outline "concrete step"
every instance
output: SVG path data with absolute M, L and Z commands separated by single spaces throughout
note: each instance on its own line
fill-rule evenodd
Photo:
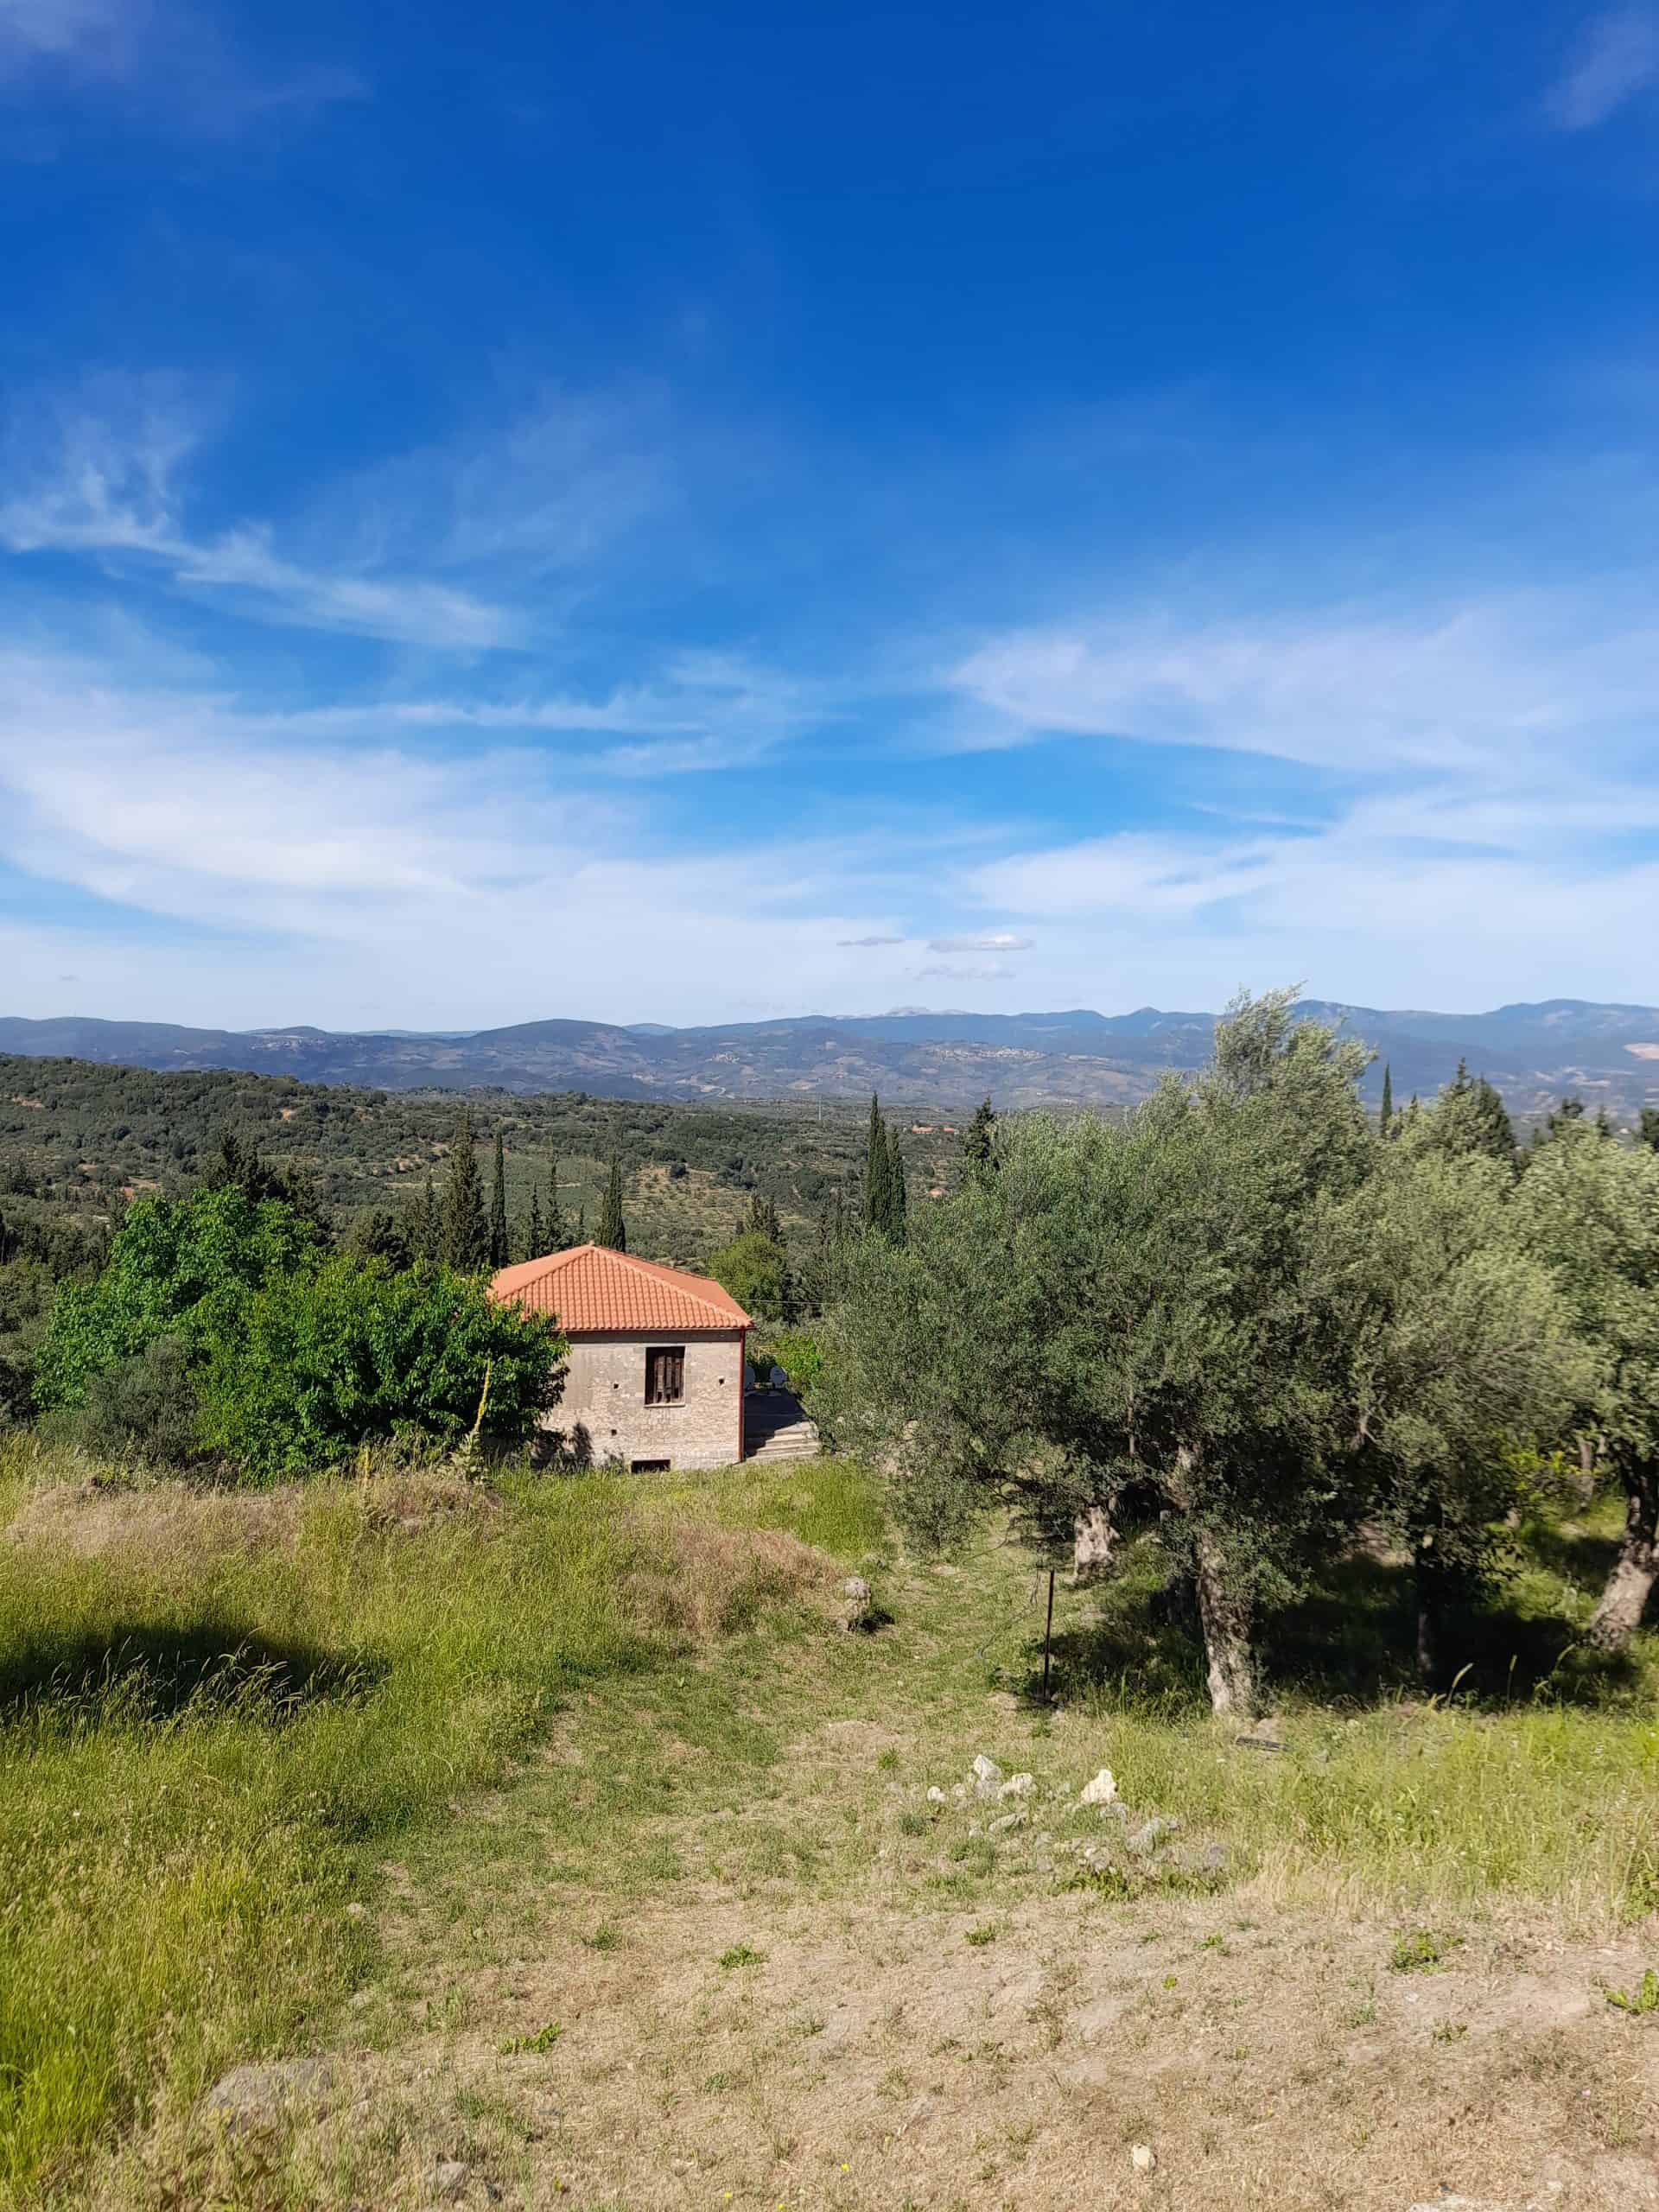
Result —
M 816 1428 L 808 1424 L 773 1431 L 757 1440 L 750 1439 L 745 1459 L 771 1461 L 805 1459 L 818 1456 L 822 1446 Z

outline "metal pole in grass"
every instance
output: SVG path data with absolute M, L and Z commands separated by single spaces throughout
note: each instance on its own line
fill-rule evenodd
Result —
M 1052 1634 L 1055 1584 L 1055 1570 L 1052 1566 L 1048 1572 L 1048 1582 L 1042 1683 L 1042 1698 L 1045 1704 L 1049 1700 L 1052 1643 Z

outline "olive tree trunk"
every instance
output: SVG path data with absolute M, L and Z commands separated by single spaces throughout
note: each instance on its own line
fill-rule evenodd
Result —
M 1074 1548 L 1072 1580 L 1073 1585 L 1085 1583 L 1105 1573 L 1109 1567 L 1116 1541 L 1116 1532 L 1105 1507 L 1094 1504 L 1078 1512 L 1074 1518 Z
M 1625 1534 L 1586 1638 L 1591 1648 L 1610 1653 L 1623 1650 L 1639 1625 L 1659 1573 L 1659 1465 L 1649 1462 L 1623 1471 L 1626 1494 Z
M 1253 1644 L 1254 1610 L 1249 1596 L 1241 1587 L 1215 1532 L 1201 1527 L 1196 1533 L 1196 1588 L 1206 1656 L 1208 1685 L 1215 1714 L 1252 1718 L 1258 1708 L 1255 1656 Z

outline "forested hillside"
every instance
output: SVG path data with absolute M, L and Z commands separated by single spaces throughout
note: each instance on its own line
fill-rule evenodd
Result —
M 413 1202 L 448 1156 L 461 1105 L 454 1094 L 391 1093 L 213 1071 L 161 1073 L 68 1060 L 0 1057 L 0 1211 L 11 1246 L 48 1236 L 67 1255 L 79 1239 L 95 1239 L 124 1203 L 148 1191 L 173 1195 L 195 1181 L 228 1131 L 274 1169 L 299 1178 L 332 1225 L 342 1229 L 360 1207 Z M 573 1092 L 524 1096 L 475 1090 L 465 1101 L 480 1157 L 499 1132 L 504 1139 L 510 1213 L 517 1219 L 556 1158 L 561 1201 L 569 1217 L 594 1226 L 611 1159 L 620 1162 L 634 1248 L 648 1255 L 689 1263 L 734 1231 L 754 1193 L 775 1202 L 786 1240 L 804 1243 L 837 1187 L 850 1198 L 866 1143 L 863 1111 L 827 1103 L 717 1110 L 596 1098 Z M 913 1178 L 923 1188 L 937 1179 L 957 1146 L 954 1126 L 903 1123 L 899 1134 Z

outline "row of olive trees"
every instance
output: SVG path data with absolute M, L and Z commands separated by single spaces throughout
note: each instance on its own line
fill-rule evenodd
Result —
M 1416 1571 L 1420 1659 L 1433 1671 L 1448 1612 L 1481 1578 L 1528 1455 L 1580 1438 L 1629 1499 L 1627 1539 L 1591 1634 L 1605 1648 L 1629 1636 L 1659 1570 L 1659 1157 L 1567 1123 L 1517 1172 L 1471 1140 L 1463 1102 L 1414 1113 L 1380 1136 L 1357 1099 L 1364 1049 L 1295 1015 L 1294 992 L 1237 1001 L 1217 1030 L 1212 1065 L 1189 1085 L 1172 1078 L 1128 1121 L 1025 1119 L 1004 1129 L 956 1195 L 921 1211 L 903 1248 L 871 1237 L 849 1245 L 818 1409 L 836 1440 L 891 1469 L 900 1511 L 918 1535 L 944 1541 L 991 1505 L 1011 1503 L 1052 1542 L 1077 1528 L 1155 1528 L 1195 1587 L 1216 1710 L 1250 1710 L 1257 1701 L 1257 1621 L 1363 1522 L 1381 1522 L 1410 1554 Z

